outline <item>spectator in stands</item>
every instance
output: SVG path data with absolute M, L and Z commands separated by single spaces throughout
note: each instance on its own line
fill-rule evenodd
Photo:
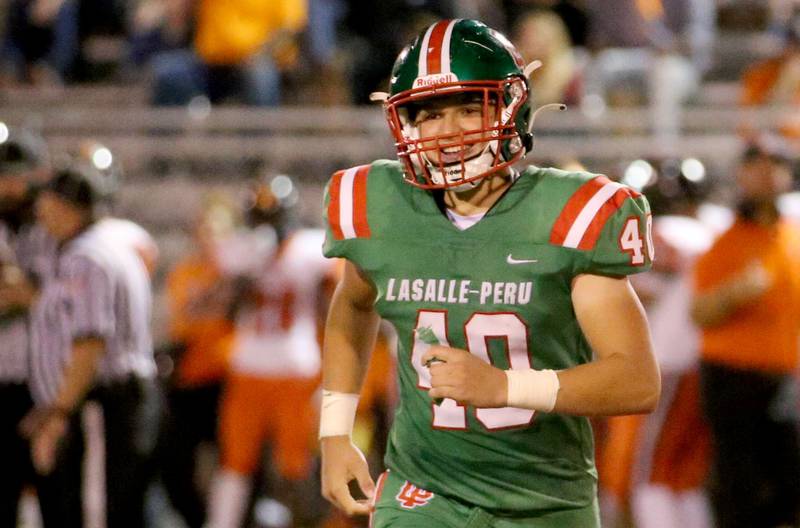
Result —
M 263 106 L 278 105 L 281 97 L 281 70 L 290 67 L 296 59 L 298 51 L 296 37 L 306 24 L 307 10 L 306 0 L 276 0 L 268 2 L 251 2 L 243 0 L 197 0 L 194 39 L 190 48 L 165 52 L 154 57 L 152 61 L 154 80 L 152 98 L 155 105 L 184 105 L 197 96 L 205 96 L 214 104 L 229 100 L 244 104 Z
M 742 77 L 741 83 L 742 87 L 741 102 L 743 106 L 775 105 L 792 106 L 800 105 L 800 14 L 796 14 L 788 21 L 785 33 L 785 45 L 781 52 L 776 56 L 759 61 L 746 69 Z M 781 132 L 787 136 L 796 139 L 800 138 L 800 124 L 796 116 L 789 115 L 781 124 Z M 745 132 L 749 132 L 748 125 L 744 124 Z
M 711 495 L 717 526 L 724 528 L 764 526 L 793 526 L 797 525 L 800 502 L 800 445 L 797 428 L 797 403 L 793 388 L 799 363 L 800 315 L 800 228 L 780 218 L 776 202 L 779 195 L 789 190 L 792 183 L 792 161 L 786 147 L 775 138 L 762 138 L 746 150 L 736 175 L 739 198 L 736 221 L 696 263 L 693 274 L 694 290 L 692 317 L 701 328 L 701 392 L 706 418 L 711 427 L 714 445 L 714 478 Z
M 129 33 L 129 61 L 138 68 L 146 64 L 156 54 L 171 50 L 188 47 L 191 43 L 191 33 L 194 20 L 192 13 L 193 0 L 141 0 L 137 5 L 131 18 Z
M 507 20 L 507 26 L 513 29 L 515 21 L 533 9 L 552 11 L 562 20 L 568 32 L 570 42 L 577 47 L 586 47 L 588 35 L 588 18 L 587 11 L 585 6 L 586 2 L 582 0 L 502 0 L 502 4 Z
M 459 18 L 460 14 L 458 2 L 442 0 L 423 0 L 412 2 L 405 0 L 383 0 L 379 2 L 371 0 L 346 0 L 347 8 L 343 23 L 347 36 L 343 45 L 350 55 L 351 67 L 350 77 L 353 102 L 357 104 L 370 104 L 369 94 L 385 85 L 391 73 L 391 68 L 398 53 L 418 32 L 438 18 Z
M 227 368 L 225 353 L 232 329 L 228 311 L 231 301 L 232 292 L 223 281 L 218 261 L 218 241 L 231 233 L 237 224 L 235 205 L 221 196 L 214 195 L 208 197 L 195 226 L 195 250 L 180 259 L 168 274 L 166 286 L 169 303 L 170 324 L 169 328 L 170 350 L 175 366 L 167 388 L 168 414 L 162 437 L 160 459 L 162 480 L 172 504 L 189 528 L 201 528 L 206 521 L 205 488 L 198 484 L 197 462 L 202 444 L 216 444 L 218 406 L 221 384 Z M 199 479 L 207 484 L 208 479 Z
M 695 92 L 704 73 L 709 68 L 714 40 L 716 8 L 714 0 L 619 0 L 614 2 L 589 2 L 587 6 L 590 14 L 590 46 L 596 53 L 587 83 L 587 93 L 596 93 L 612 103 L 628 105 L 648 102 L 652 110 L 651 119 L 654 130 L 663 142 L 673 140 L 678 132 L 681 105 Z
M 121 51 L 126 31 L 127 8 L 130 3 L 124 0 L 11 0 L 7 15 L 7 37 L 3 47 L 3 59 L 17 80 L 41 85 L 91 81 L 107 77 L 124 58 Z
M 11 68 L 13 77 L 19 81 L 37 84 L 57 84 L 69 79 L 72 75 L 80 52 L 79 35 L 79 0 L 11 0 L 6 16 L 6 36 L 0 59 Z
M 512 29 L 512 38 L 515 43 L 526 64 L 539 59 L 543 65 L 533 73 L 531 78 L 535 84 L 536 88 L 532 95 L 534 104 L 562 103 L 573 104 L 580 101 L 581 81 L 580 67 L 572 48 L 568 33 L 562 19 L 551 11 L 538 10 L 527 13 L 520 17 Z

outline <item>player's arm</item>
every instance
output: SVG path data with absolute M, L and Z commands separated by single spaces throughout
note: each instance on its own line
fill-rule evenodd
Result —
M 572 300 L 578 322 L 595 355 L 595 361 L 557 372 L 559 387 L 553 411 L 562 413 L 591 416 L 629 414 L 649 412 L 655 409 L 660 395 L 660 373 L 653 353 L 645 311 L 627 279 L 585 274 L 573 279 Z
M 353 499 L 348 488 L 350 480 L 356 480 L 365 496 L 370 500 L 374 487 L 364 456 L 353 444 L 350 437 L 355 416 L 359 393 L 376 337 L 380 319 L 374 309 L 376 294 L 375 288 L 352 263 L 347 262 L 341 279 L 333 295 L 325 329 L 322 364 L 323 386 L 323 399 L 321 413 L 320 436 L 322 460 L 322 492 L 325 498 L 349 515 L 370 513 L 369 501 Z
M 590 258 L 572 280 L 571 298 L 576 319 L 594 355 L 593 361 L 556 372 L 558 388 L 553 401 L 555 412 L 588 416 L 617 415 L 652 412 L 657 405 L 660 395 L 660 374 L 653 352 L 645 311 L 627 276 L 650 269 L 654 256 L 652 244 L 650 209 L 645 197 L 621 185 L 608 203 L 618 208 L 614 213 L 606 218 L 599 214 L 592 219 L 596 226 L 603 225 L 597 239 L 589 244 L 591 251 L 584 255 Z M 509 393 L 513 397 L 517 392 L 513 386 Z M 509 381 L 520 374 L 511 374 Z
M 718 325 L 723 323 L 740 309 L 746 307 L 759 298 L 772 284 L 772 279 L 759 262 L 754 262 L 745 268 L 742 272 L 714 287 L 695 294 L 693 298 L 690 313 L 693 321 L 700 327 L 709 327 Z
M 30 418 L 37 424 L 28 424 L 27 427 L 35 430 L 26 432 L 32 433 L 31 445 L 33 462 L 37 471 L 42 474 L 49 474 L 54 467 L 58 442 L 66 432 L 68 419 L 79 407 L 93 385 L 96 372 L 105 349 L 105 341 L 96 337 L 74 340 L 70 361 L 65 370 L 63 382 L 53 405 L 46 409 L 38 411 L 36 418 Z
M 357 394 L 360 390 L 361 384 L 376 337 L 380 318 L 374 308 L 376 290 L 355 265 L 347 261 L 340 281 L 334 291 L 326 323 L 322 363 L 324 389 L 332 391 Z

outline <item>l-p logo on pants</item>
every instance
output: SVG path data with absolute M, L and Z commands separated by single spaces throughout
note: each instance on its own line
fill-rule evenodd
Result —
M 431 500 L 434 498 L 434 493 L 417 487 L 406 480 L 396 497 L 399 504 L 405 509 L 413 509 L 417 507 L 424 506 Z

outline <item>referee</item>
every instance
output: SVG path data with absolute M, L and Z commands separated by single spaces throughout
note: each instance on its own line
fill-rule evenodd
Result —
M 156 439 L 160 403 L 156 385 L 151 330 L 152 293 L 148 272 L 136 251 L 112 239 L 101 226 L 98 210 L 107 192 L 101 174 L 88 165 L 74 163 L 57 171 L 39 195 L 36 204 L 36 215 L 39 222 L 59 244 L 53 279 L 45 281 L 32 316 L 32 363 L 30 384 L 33 397 L 43 417 L 32 436 L 33 461 L 37 471 L 49 481 L 43 494 L 44 503 L 58 505 L 58 495 L 81 489 L 82 439 L 78 415 L 87 397 L 98 401 L 103 411 L 106 460 L 107 527 L 144 527 L 144 499 L 152 471 L 152 454 Z M 52 526 L 67 526 L 63 521 L 53 520 Z
M 28 443 L 19 432 L 19 426 L 33 406 L 27 385 L 29 356 L 28 345 L 28 308 L 33 299 L 37 280 L 43 270 L 36 270 L 37 265 L 52 258 L 52 244 L 41 246 L 42 250 L 49 248 L 50 257 L 37 250 L 37 241 L 46 242 L 49 238 L 34 228 L 32 184 L 47 173 L 47 148 L 42 138 L 26 130 L 11 128 L 0 122 L 0 402 L 0 451 L 5 456 L 4 468 L 0 473 L 0 526 L 16 526 L 20 496 L 24 483 L 32 481 L 33 474 Z

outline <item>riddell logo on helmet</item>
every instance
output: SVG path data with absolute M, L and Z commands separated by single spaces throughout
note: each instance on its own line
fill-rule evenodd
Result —
M 413 85 L 413 88 L 427 87 L 431 87 L 442 84 L 459 81 L 456 75 L 452 73 L 444 73 L 442 74 L 434 74 L 416 78 Z

